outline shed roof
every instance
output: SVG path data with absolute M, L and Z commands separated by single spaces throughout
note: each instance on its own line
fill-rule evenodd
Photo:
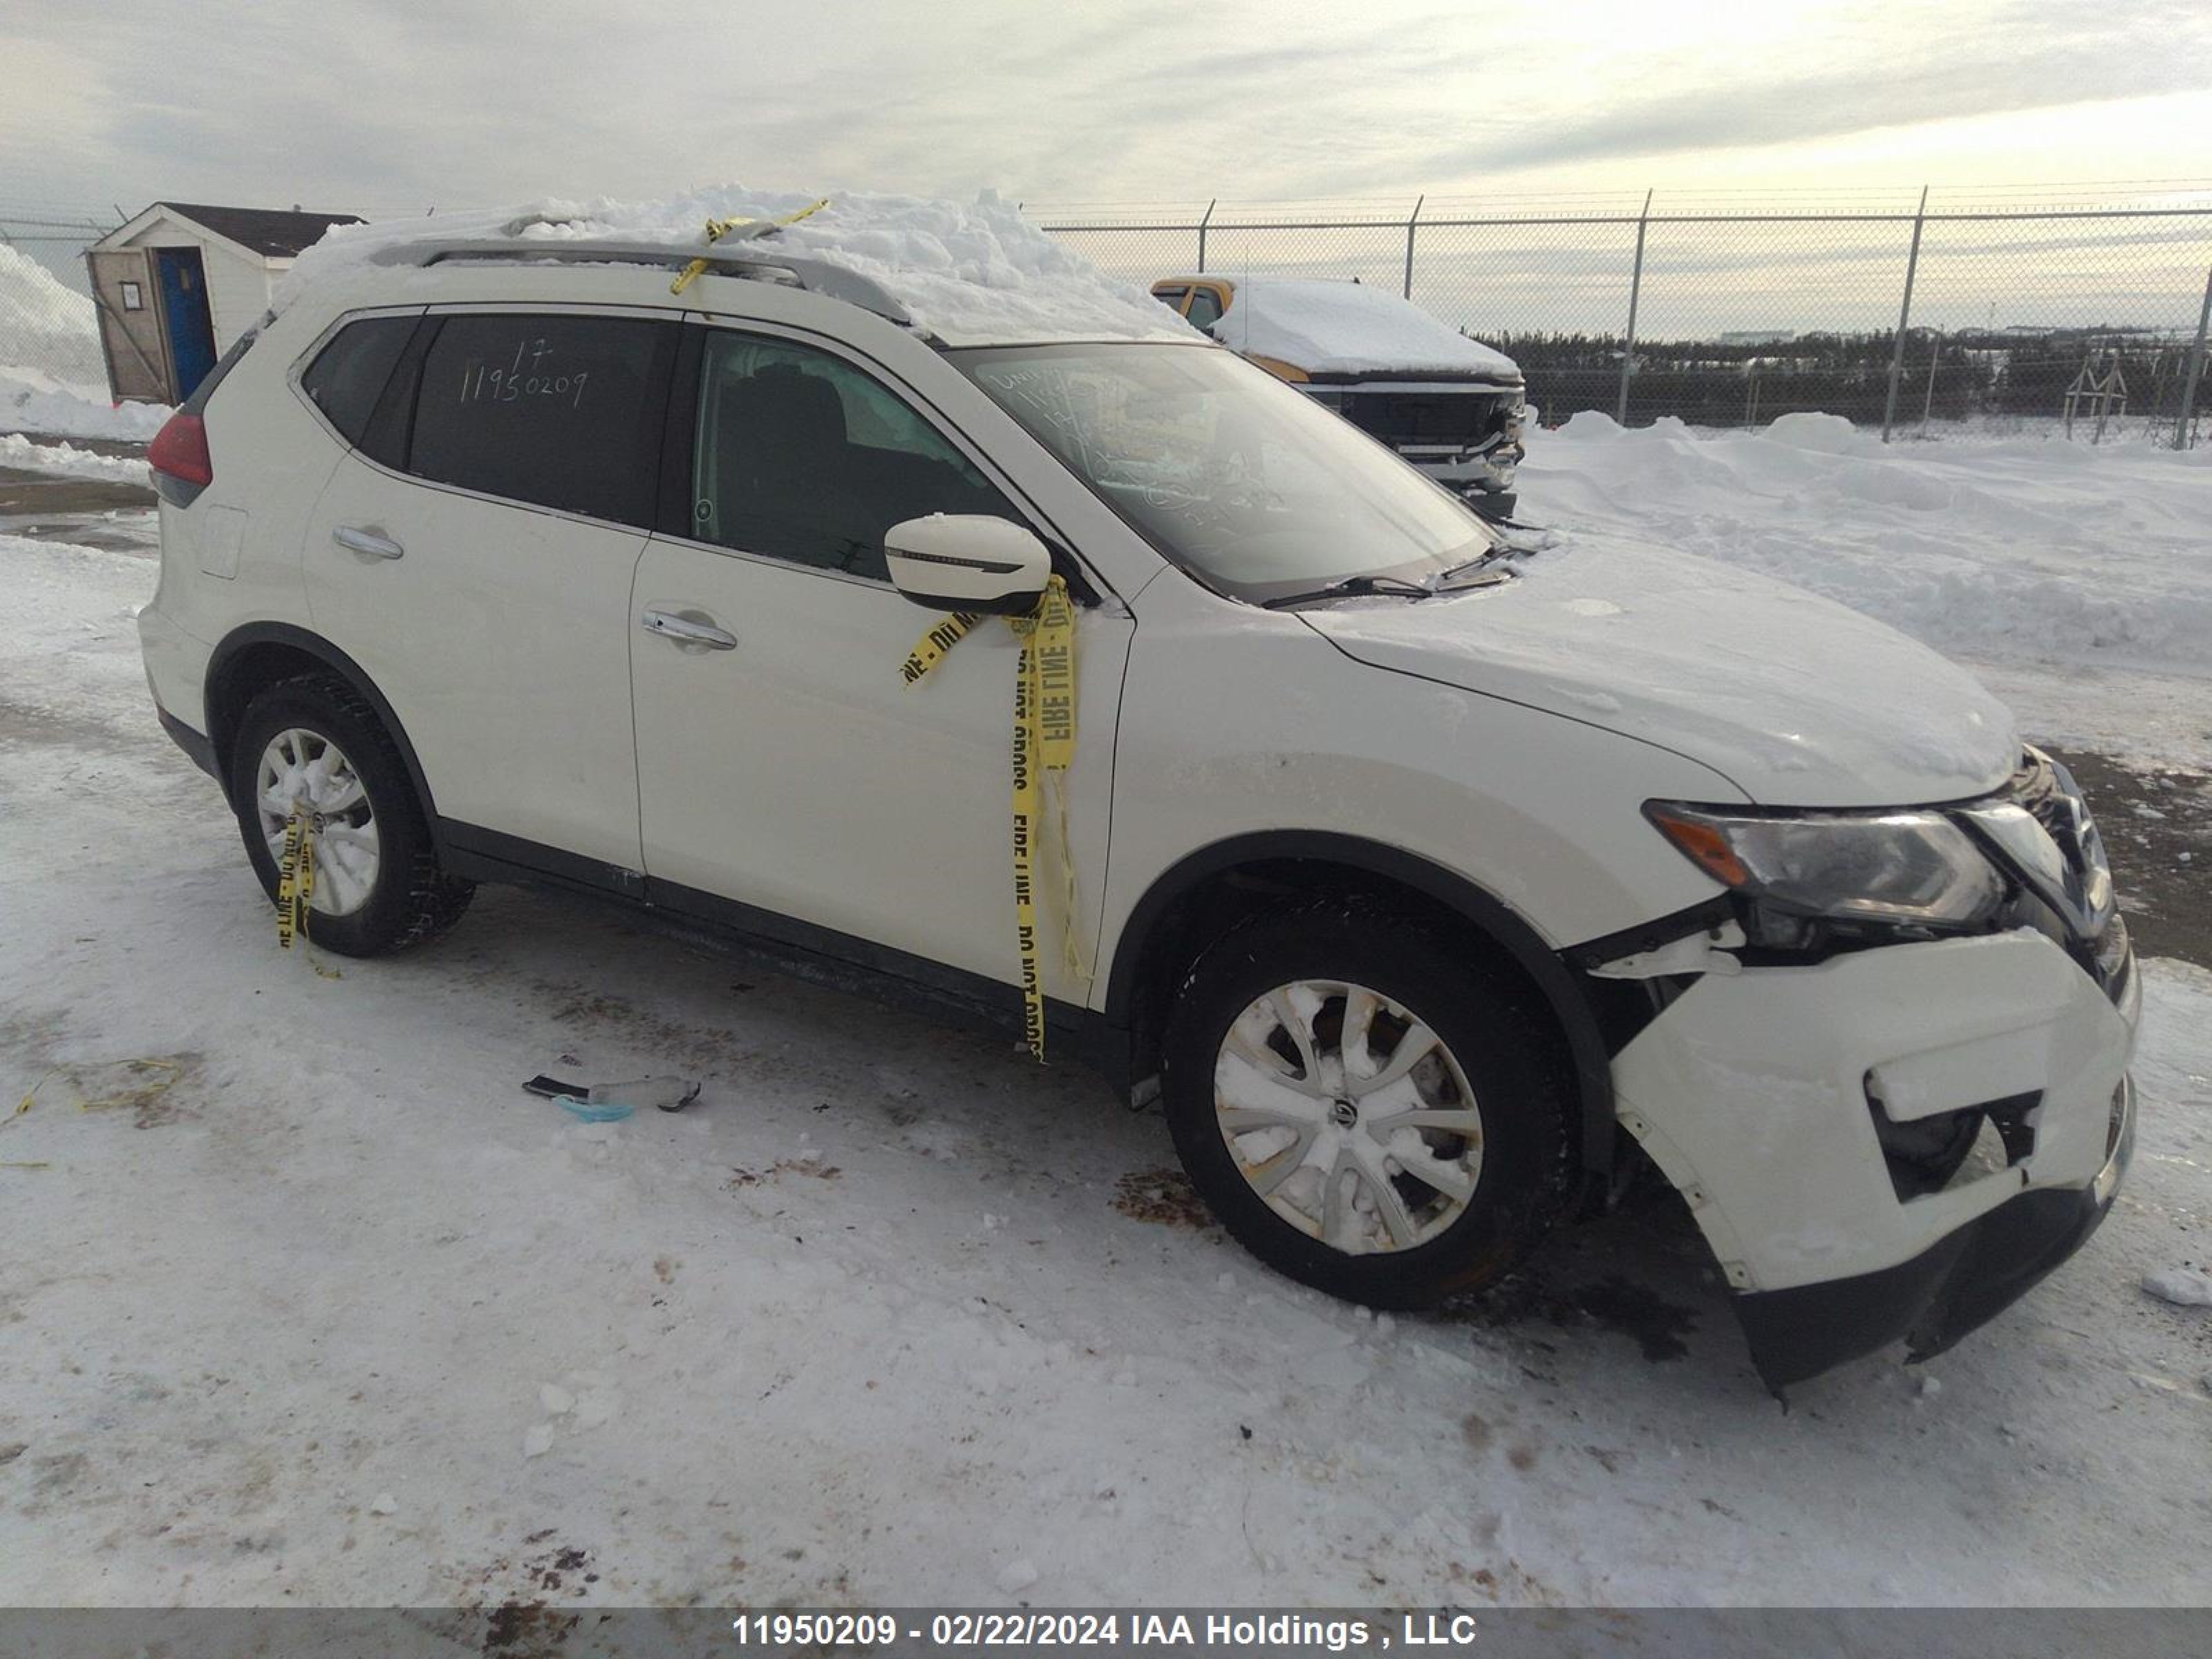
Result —
M 266 258 L 292 258 L 320 240 L 331 225 L 364 223 L 357 215 L 235 207 L 164 200 L 152 204 L 155 209 L 164 209 Z

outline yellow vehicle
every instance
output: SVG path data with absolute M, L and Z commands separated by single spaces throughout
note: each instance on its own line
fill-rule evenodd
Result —
M 1399 295 L 1352 282 L 1200 276 L 1163 277 L 1150 292 L 1191 324 L 1342 415 L 1493 519 L 1510 518 L 1517 501 L 1513 482 L 1521 459 L 1525 387 L 1522 372 L 1510 358 L 1458 332 Z

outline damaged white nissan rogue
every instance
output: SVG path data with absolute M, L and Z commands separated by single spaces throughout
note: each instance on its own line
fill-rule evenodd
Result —
M 540 232 L 388 242 L 306 292 L 234 353 L 155 442 L 163 563 L 140 630 L 162 723 L 225 790 L 264 887 L 312 870 L 305 927 L 317 946 L 367 956 L 424 941 L 458 919 L 477 881 L 526 881 L 602 895 L 727 937 L 813 977 L 1022 1028 L 1039 1051 L 1086 1059 L 1134 1100 L 1159 1099 L 1189 1177 L 1236 1238 L 1290 1277 L 1374 1306 L 1419 1305 L 1496 1279 L 1560 1218 L 1606 1206 L 1652 1165 L 1680 1192 L 1732 1289 L 1759 1369 L 1777 1389 L 1902 1338 L 1925 1356 L 1987 1320 L 2071 1253 L 2105 1216 L 2131 1146 L 2137 977 L 2097 833 L 2079 791 L 1972 678 L 1883 625 L 1784 586 L 1690 557 L 1565 544 L 1523 552 L 1385 447 L 1277 380 L 1099 278 L 1013 294 L 838 255 L 834 210 L 787 235 L 679 245 Z

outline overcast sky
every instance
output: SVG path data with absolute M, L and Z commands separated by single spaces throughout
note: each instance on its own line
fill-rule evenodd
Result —
M 1498 0 L 1455 6 L 1407 0 L 933 1 L 928 4 L 743 3 L 741 0 L 0 0 L 0 201 L 136 209 L 154 197 L 387 215 L 559 196 L 649 196 L 721 181 L 824 191 L 867 188 L 1070 204 L 1511 193 L 1601 188 L 1844 188 L 2212 175 L 2212 0 Z

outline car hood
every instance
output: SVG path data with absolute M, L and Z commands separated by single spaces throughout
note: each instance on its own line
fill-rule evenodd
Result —
M 1880 622 L 1797 588 L 1704 558 L 1642 546 L 1577 544 L 1516 559 L 1514 580 L 1427 600 L 1377 598 L 1302 610 L 1300 617 L 1353 659 L 1556 713 L 1678 751 L 1722 773 L 1754 802 L 1784 806 L 1890 806 L 1957 799 L 1995 790 L 2016 768 L 2021 746 L 2010 714 L 1968 673 Z

